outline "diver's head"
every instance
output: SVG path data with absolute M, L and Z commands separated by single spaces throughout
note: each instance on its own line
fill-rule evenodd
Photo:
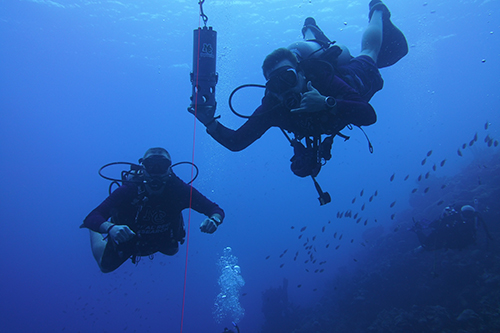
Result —
M 476 215 L 476 211 L 472 206 L 468 205 L 465 205 L 461 207 L 461 216 L 466 220 L 470 220 L 474 219 Z
M 266 85 L 266 89 L 282 101 L 283 105 L 289 109 L 295 108 L 299 106 L 301 97 L 300 94 L 305 87 L 305 77 L 298 67 L 298 63 L 297 59 L 291 51 L 285 48 L 279 48 L 267 56 L 262 66 L 264 75 L 267 81 Z
M 171 158 L 169 153 L 163 148 L 151 148 L 146 151 L 143 157 L 139 161 L 144 167 L 144 172 L 146 189 L 152 194 L 157 193 L 163 191 L 164 186 L 166 182 L 169 178 L 171 173 Z
M 323 47 L 317 42 L 313 40 L 306 40 L 302 41 L 294 42 L 287 47 L 296 57 L 299 62 L 307 59 L 318 58 L 325 52 L 325 48 Z

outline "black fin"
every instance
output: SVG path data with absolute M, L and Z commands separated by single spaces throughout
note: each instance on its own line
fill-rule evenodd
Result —
M 408 53 L 408 45 L 404 34 L 394 25 L 390 19 L 391 15 L 386 5 L 379 0 L 372 0 L 369 5 L 370 10 L 369 15 L 369 19 L 371 19 L 372 15 L 375 10 L 383 10 L 383 38 L 381 47 L 377 59 L 377 67 L 382 68 L 390 66 L 396 63 Z
M 311 30 L 314 36 L 315 40 L 324 44 L 328 45 L 332 43 L 328 38 L 317 25 L 313 17 L 309 17 L 305 19 L 304 25 L 302 29 L 302 33 L 304 40 L 305 38 L 305 33 L 308 29 Z

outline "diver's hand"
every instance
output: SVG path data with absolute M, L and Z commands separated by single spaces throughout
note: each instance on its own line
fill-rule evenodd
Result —
M 313 87 L 310 81 L 307 84 L 307 90 L 302 96 L 300 107 L 295 109 L 292 109 L 291 112 L 295 112 L 299 113 L 304 112 L 317 112 L 321 111 L 325 109 L 325 99 L 326 97 L 322 95 Z
M 201 223 L 200 228 L 201 231 L 207 233 L 211 234 L 214 233 L 222 222 L 221 216 L 219 214 L 215 214 L 211 217 L 206 219 Z
M 126 242 L 133 238 L 136 234 L 126 225 L 114 225 L 109 231 L 108 236 L 117 244 L 125 243 Z
M 207 127 L 208 126 L 213 123 L 216 119 L 215 114 L 216 107 L 212 106 L 202 105 L 197 105 L 196 107 L 196 111 L 194 105 L 190 105 L 188 108 L 188 112 L 189 112 L 195 116 L 201 123 Z

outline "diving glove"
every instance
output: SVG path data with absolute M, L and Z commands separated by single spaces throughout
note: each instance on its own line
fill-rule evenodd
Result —
M 188 111 L 192 114 L 206 127 L 213 123 L 217 118 L 220 118 L 214 116 L 215 112 L 215 107 L 213 106 L 208 106 L 198 105 L 196 109 L 196 111 L 193 105 L 192 104 L 189 108 L 188 106 Z
M 204 220 L 200 226 L 200 230 L 203 232 L 211 234 L 215 232 L 220 224 L 222 224 L 222 221 L 220 217 L 216 214 L 211 217 Z

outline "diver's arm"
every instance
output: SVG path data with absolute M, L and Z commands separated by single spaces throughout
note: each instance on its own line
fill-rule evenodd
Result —
M 212 136 L 215 140 L 228 149 L 234 152 L 242 150 L 246 148 L 262 136 L 272 125 L 268 113 L 259 113 L 259 108 L 241 127 L 236 130 L 230 129 L 218 122 L 217 120 L 207 127 L 207 133 Z
M 346 120 L 346 122 L 350 123 L 356 126 L 366 126 L 376 123 L 377 117 L 374 108 L 366 101 L 362 99 L 358 92 L 357 92 L 344 81 L 335 75 L 331 77 L 327 90 L 323 94 L 328 93 L 336 98 L 337 104 L 335 109 L 338 115 Z
M 105 233 L 112 224 L 111 222 L 106 222 L 111 216 L 111 212 L 113 208 L 117 207 L 125 200 L 132 200 L 134 195 L 134 188 L 126 184 L 119 187 L 110 195 L 98 206 L 88 214 L 80 228 L 87 228 L 93 231 L 100 233 Z
M 375 111 L 372 106 L 368 103 L 363 101 L 343 100 L 337 100 L 337 109 L 341 117 L 345 119 L 347 122 L 352 124 L 356 126 L 368 126 L 373 124 L 376 122 L 377 118 Z

